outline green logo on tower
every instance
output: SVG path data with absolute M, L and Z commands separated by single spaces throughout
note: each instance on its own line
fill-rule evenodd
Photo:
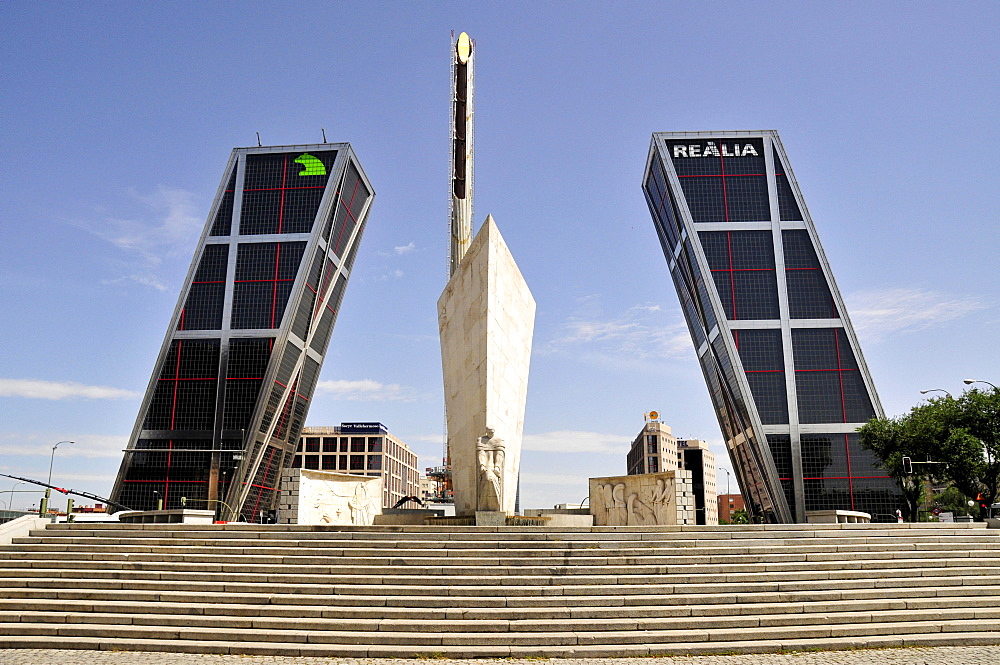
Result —
M 322 161 L 309 153 L 305 153 L 293 160 L 301 165 L 305 168 L 297 174 L 300 176 L 321 175 L 327 175 L 326 168 Z

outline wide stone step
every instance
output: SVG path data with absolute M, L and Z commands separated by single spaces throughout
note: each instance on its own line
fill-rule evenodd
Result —
M 193 641 L 261 642 L 374 646 L 479 646 L 484 644 L 483 633 L 458 631 L 440 632 L 428 631 L 426 625 L 417 630 L 351 630 L 347 625 L 338 630 L 315 630 L 292 627 L 260 629 L 264 626 L 233 628 L 218 626 L 204 627 L 94 623 L 80 624 L 70 623 L 0 622 L 0 634 L 9 639 L 15 636 L 97 638 Z M 745 641 L 765 641 L 849 637 L 982 632 L 984 620 L 980 619 L 931 619 L 922 621 L 894 621 L 836 624 L 753 626 L 753 631 L 739 631 Z M 505 631 L 501 640 L 505 646 L 543 646 L 632 645 L 727 642 L 733 638 L 731 630 L 689 628 L 655 630 L 561 630 L 557 632 Z
M 908 646 L 912 647 L 994 645 L 1000 643 L 994 632 L 937 632 L 927 633 L 800 639 L 783 639 L 744 641 L 678 642 L 662 644 L 543 646 L 526 647 L 501 645 L 435 646 L 375 646 L 336 644 L 268 643 L 212 640 L 190 641 L 119 638 L 69 637 L 50 636 L 44 637 L 20 636 L 0 637 L 0 647 L 29 649 L 72 649 L 210 654 L 223 654 L 341 658 L 422 658 L 427 659 L 450 658 L 605 658 L 659 656 L 684 656 L 698 654 L 754 654 L 784 651 L 825 651 L 849 649 L 881 649 Z
M 603 606 L 458 608 L 454 607 L 320 606 L 282 605 L 264 602 L 259 604 L 224 604 L 200 602 L 145 602 L 141 608 L 144 613 L 182 616 L 229 617 L 281 617 L 343 619 L 350 618 L 373 619 L 412 619 L 440 621 L 457 620 L 579 619 L 695 617 L 717 617 L 759 615 L 782 615 L 906 611 L 949 611 L 962 609 L 992 611 L 1000 607 L 1000 589 L 991 596 L 981 596 L 883 599 L 875 600 L 838 600 L 830 602 L 807 602 L 675 605 L 625 605 Z M 3 598 L 0 602 L 0 612 L 26 617 L 31 613 L 97 613 L 128 614 L 135 611 L 135 604 L 130 601 L 53 599 Z
M 863 611 L 838 611 L 814 613 L 742 614 L 723 617 L 713 616 L 604 616 L 596 624 L 593 617 L 564 617 L 559 620 L 559 632 L 586 632 L 672 630 L 708 630 L 716 628 L 743 628 L 853 624 L 975 620 L 992 621 L 1000 618 L 1000 607 L 966 607 Z M 130 612 L 0 611 L 0 623 L 95 624 L 171 627 L 180 626 L 238 629 L 313 631 L 338 631 L 347 629 L 366 632 L 421 632 L 429 627 L 429 617 L 264 617 L 221 615 L 174 615 Z M 553 628 L 550 618 L 515 618 L 491 616 L 484 618 L 449 618 L 448 625 L 450 632 L 469 633 L 547 633 Z
M 461 567 L 441 568 L 348 567 L 331 566 L 316 570 L 302 565 L 293 571 L 281 566 L 273 566 L 273 571 L 247 572 L 194 571 L 181 569 L 182 564 L 169 566 L 152 563 L 129 562 L 120 566 L 109 565 L 96 569 L 73 565 L 41 567 L 16 567 L 0 566 L 0 586 L 24 586 L 32 579 L 54 581 L 65 579 L 80 583 L 91 580 L 198 582 L 219 583 L 222 577 L 226 583 L 281 585 L 343 585 L 347 584 L 434 585 L 468 585 L 471 579 L 478 585 L 521 586 L 556 585 L 626 585 L 667 584 L 674 585 L 709 584 L 779 583 L 796 581 L 865 580 L 877 578 L 913 579 L 922 577 L 976 579 L 989 583 L 1000 568 L 1000 559 L 988 565 L 969 566 L 969 560 L 933 561 L 933 568 L 918 561 L 888 561 L 866 566 L 845 566 L 814 569 L 808 566 L 768 565 L 726 573 L 706 572 L 707 567 L 628 567 L 628 575 L 615 574 L 621 567 L 488 568 Z M 395 574 L 386 575 L 387 569 Z

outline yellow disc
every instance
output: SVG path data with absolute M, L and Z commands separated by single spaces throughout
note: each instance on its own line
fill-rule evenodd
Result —
M 659 415 L 657 411 L 652 411 L 648 414 L 652 420 L 654 420 L 658 419 Z
M 467 33 L 463 32 L 458 37 L 456 48 L 458 60 L 461 64 L 466 64 L 471 56 L 472 46 L 471 41 Z

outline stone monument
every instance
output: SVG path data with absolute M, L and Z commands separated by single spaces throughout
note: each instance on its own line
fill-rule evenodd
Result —
M 520 454 L 535 309 L 535 301 L 491 215 L 472 240 L 473 91 L 474 43 L 462 32 L 452 48 L 452 84 L 453 96 L 450 279 L 438 301 L 438 310 L 448 435 L 448 450 L 457 515 L 477 514 L 477 523 L 502 524 L 504 514 L 514 514 L 516 507 Z
M 665 472 L 590 479 L 589 503 L 595 526 L 652 526 L 696 524 L 691 470 L 678 470 Z
M 279 512 L 281 523 L 319 525 L 358 526 L 370 526 L 382 511 L 383 481 L 381 477 L 370 477 L 332 472 L 291 468 L 282 473 Z

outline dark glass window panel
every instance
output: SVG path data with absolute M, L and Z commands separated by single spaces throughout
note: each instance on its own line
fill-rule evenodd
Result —
M 302 455 L 295 455 L 292 464 L 292 468 L 302 468 Z
M 367 468 L 370 470 L 382 470 L 382 455 L 368 455 L 368 464 Z
M 320 452 L 320 448 L 321 442 L 319 437 L 307 437 L 305 440 L 305 452 L 311 452 L 316 453 Z
M 791 447 L 791 441 L 789 435 L 767 435 L 767 441 L 779 478 L 783 479 L 787 479 L 791 478 L 793 473 Z
M 680 182 L 683 193 L 694 222 L 719 222 L 726 221 L 726 211 L 723 195 L 723 178 L 719 177 L 714 178 L 682 177 Z
M 365 455 L 350 455 L 350 470 L 353 471 L 365 470 Z
M 319 455 L 304 455 L 305 465 L 305 469 L 312 470 L 319 470 Z
M 309 153 L 256 154 L 247 156 L 240 230 L 243 235 L 277 233 L 303 233 L 311 230 L 337 151 L 318 151 Z M 321 164 L 317 167 L 310 168 L 310 164 Z
M 831 293 L 812 243 L 806 230 L 787 230 L 782 232 L 782 238 L 786 269 L 786 280 L 791 318 L 838 318 L 838 313 Z
M 226 380 L 226 386 L 224 403 L 223 428 L 230 430 L 245 430 L 249 428 L 249 424 L 258 401 L 263 381 L 251 379 L 237 379 L 231 378 Z
M 178 325 L 178 330 L 220 330 L 222 326 L 222 320 L 224 308 L 225 283 L 209 283 L 207 284 L 192 284 L 189 291 Z
M 336 455 L 322 455 L 322 470 L 336 470 Z
M 240 221 L 240 235 L 279 234 L 279 219 L 282 207 L 282 192 L 274 190 L 260 191 L 248 191 L 244 190 Z
M 802 455 L 803 475 L 804 479 L 829 478 L 846 478 L 848 474 L 848 466 L 846 442 L 844 434 L 801 434 L 800 443 Z
M 841 371 L 796 371 L 795 379 L 799 419 L 801 423 L 833 423 L 848 422 L 845 418 L 845 413 L 841 390 Z
M 645 188 L 648 195 L 648 203 L 662 244 L 664 248 L 664 253 L 668 256 L 679 240 L 682 226 L 667 185 L 667 179 L 660 161 L 658 157 L 652 161 L 649 177 Z
M 706 333 L 703 322 L 699 316 L 689 291 L 689 285 L 680 278 L 681 270 L 678 266 L 671 271 L 671 277 L 682 306 L 682 310 L 694 343 L 695 349 L 699 348 L 701 344 L 706 340 Z
M 757 269 L 774 270 L 775 266 L 772 234 L 768 231 L 713 231 L 709 232 L 700 232 L 698 236 L 706 255 L 711 270 L 753 270 Z
M 839 318 L 835 303 L 822 271 L 817 270 L 786 270 L 786 284 L 790 318 L 797 319 Z
M 807 511 L 816 510 L 851 510 L 849 487 L 849 481 L 845 479 L 818 479 L 816 480 L 804 480 L 805 507 Z
M 231 328 L 236 329 L 259 329 L 274 328 L 280 325 L 305 246 L 304 242 L 287 243 L 241 243 L 238 248 Z
M 178 330 L 221 330 L 229 246 L 224 244 L 210 244 L 205 246 L 199 265 L 192 281 L 178 325 Z
M 322 308 L 319 320 L 312 338 L 311 348 L 320 354 L 324 354 L 328 346 L 336 318 L 343 296 L 347 281 L 344 276 L 340 275 L 329 301 L 321 304 Z
M 334 437 L 324 437 L 323 440 L 323 452 L 337 452 L 337 439 Z
M 733 330 L 734 340 L 740 356 L 741 362 L 745 371 L 784 371 L 784 359 L 780 329 L 763 329 L 759 330 L 749 329 Z
M 226 278 L 229 250 L 229 244 L 206 244 L 198 268 L 193 279 L 193 283 L 207 283 L 224 282 Z
M 365 452 L 366 448 L 366 441 L 364 437 L 352 437 L 350 441 L 350 452 Z
M 732 280 L 735 287 L 735 310 L 731 312 L 727 310 L 727 314 L 731 319 L 746 320 L 779 319 L 779 313 L 776 278 L 774 271 L 733 271 Z
M 382 452 L 383 448 L 383 440 L 380 438 L 369 438 L 368 443 L 368 448 L 369 452 Z
M 276 319 L 275 283 L 271 282 L 251 282 L 249 283 L 237 283 L 234 287 L 233 307 L 231 321 L 231 329 L 265 329 L 274 328 Z
M 210 234 L 212 236 L 228 236 L 231 232 L 231 227 L 236 178 L 236 169 L 233 168 L 228 182 L 215 216 Z
M 796 370 L 811 370 L 815 369 L 826 370 L 856 370 L 858 366 L 843 328 L 824 328 L 822 329 L 793 329 L 792 333 L 793 349 Z
M 175 406 L 172 429 L 179 430 L 211 430 L 214 425 L 216 390 L 216 382 L 215 378 L 208 380 L 176 381 Z
M 306 233 L 310 232 L 324 193 L 324 188 L 306 188 L 285 191 L 284 206 L 282 213 L 282 233 Z
M 720 139 L 692 140 L 668 141 L 668 149 L 694 222 L 751 221 L 770 221 L 770 211 L 762 139 Z
M 353 231 L 359 222 L 361 213 L 370 195 L 353 164 L 349 164 L 334 216 L 332 230 L 329 236 L 329 242 L 332 250 L 337 256 L 342 256 Z
M 227 378 L 247 378 L 262 379 L 267 368 L 273 343 L 273 338 L 232 338 L 230 342 Z
M 748 383 L 762 424 L 788 424 L 789 420 L 785 377 L 784 372 L 752 372 L 747 374 Z
M 725 186 L 725 200 L 728 212 L 725 221 L 732 222 L 770 221 L 770 207 L 767 189 L 767 180 L 765 175 L 755 176 L 728 176 L 724 178 Z
M 875 416 L 874 410 L 860 371 L 846 371 L 841 373 L 843 381 L 841 386 L 844 400 L 844 422 L 850 422 L 859 423 L 866 422 Z
M 781 331 L 777 329 L 769 330 L 734 330 L 733 335 L 759 416 L 763 424 L 788 424 L 787 396 L 781 338 Z
M 784 166 L 775 150 L 773 153 L 773 160 L 775 172 L 777 191 L 780 221 L 797 221 L 802 220 L 802 216 L 793 192 Z
M 342 470 L 344 471 L 348 470 L 348 455 L 338 455 L 338 470 Z
M 309 186 L 324 186 L 334 165 L 337 151 L 319 151 L 279 153 L 247 154 L 246 161 L 244 183 L 244 190 L 267 189 L 274 189 Z M 327 174 L 301 175 L 306 170 L 306 165 L 295 161 L 303 154 L 307 154 L 321 161 Z

